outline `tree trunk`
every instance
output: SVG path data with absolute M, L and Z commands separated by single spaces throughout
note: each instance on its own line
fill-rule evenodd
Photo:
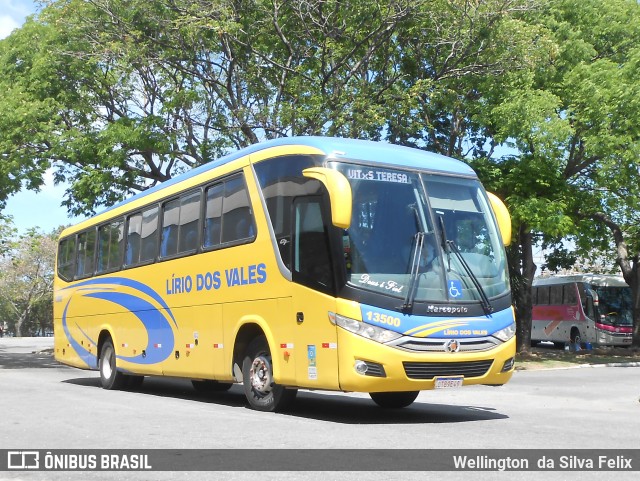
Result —
M 633 338 L 632 343 L 633 347 L 640 348 L 640 263 L 640 259 L 637 257 L 633 259 L 632 267 L 629 274 L 624 276 L 627 283 L 631 287 L 633 306 Z
M 519 228 L 517 245 L 511 247 L 511 270 L 513 300 L 516 314 L 517 338 L 517 346 L 518 352 L 528 351 L 531 344 L 532 306 L 532 283 L 537 267 L 533 260 L 533 236 L 527 225 L 523 225 Z
M 20 315 L 16 321 L 15 328 L 15 336 L 18 337 L 22 337 L 22 328 L 23 324 L 27 317 L 28 313 L 28 311 L 24 310 Z

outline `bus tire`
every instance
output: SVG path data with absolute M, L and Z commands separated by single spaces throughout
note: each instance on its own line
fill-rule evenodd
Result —
M 571 331 L 570 336 L 570 349 L 572 350 L 576 350 L 576 347 L 581 347 L 581 338 L 580 333 L 578 329 L 574 327 Z
M 125 384 L 127 380 L 127 376 L 116 369 L 116 352 L 112 340 L 108 337 L 103 344 L 100 353 L 99 368 L 101 385 L 104 389 L 111 390 L 121 389 Z
M 275 412 L 284 410 L 292 404 L 297 394 L 297 389 L 288 389 L 275 383 L 273 377 L 272 358 L 266 338 L 262 336 L 258 336 L 251 341 L 247 347 L 242 366 L 244 392 L 251 408 L 260 411 Z
M 383 408 L 390 409 L 403 408 L 408 406 L 414 402 L 420 391 L 407 391 L 405 392 L 373 392 L 369 394 L 373 401 L 379 406 Z
M 228 391 L 231 387 L 233 383 L 228 383 L 211 380 L 191 380 L 192 384 L 195 390 L 200 393 L 205 394 L 211 394 L 215 393 Z

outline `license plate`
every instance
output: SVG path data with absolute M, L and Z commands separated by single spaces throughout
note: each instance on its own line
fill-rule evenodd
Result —
M 435 389 L 455 388 L 463 386 L 463 377 L 436 377 L 435 380 Z

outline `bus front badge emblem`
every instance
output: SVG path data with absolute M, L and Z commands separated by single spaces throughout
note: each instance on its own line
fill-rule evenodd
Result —
M 445 343 L 444 348 L 446 352 L 458 352 L 460 348 L 460 343 L 456 340 L 449 340 Z

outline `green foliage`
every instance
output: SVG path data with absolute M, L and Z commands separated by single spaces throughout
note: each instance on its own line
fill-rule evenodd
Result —
M 569 250 L 562 244 L 557 244 L 552 247 L 547 244 L 546 248 L 551 249 L 546 257 L 546 264 L 540 267 L 545 270 L 556 273 L 564 269 L 572 269 L 576 264 L 578 257 L 573 250 Z
M 6 248 L 0 256 L 0 315 L 11 331 L 17 336 L 30 335 L 52 331 L 52 301 L 54 266 L 58 231 L 46 234 L 34 229 L 30 229 L 23 235 L 17 238 L 14 233 L 11 237 L 4 238 Z
M 0 86 L 17 90 L 1 100 L 1 107 L 16 114 L 5 118 L 0 134 L 12 173 L 32 176 L 27 188 L 37 188 L 47 166 L 55 165 L 58 179 L 70 182 L 65 203 L 73 214 L 88 213 L 213 158 L 233 147 L 242 147 L 262 139 L 295 134 L 321 134 L 379 139 L 384 136 L 398 143 L 413 144 L 460 156 L 465 148 L 459 140 L 471 131 L 475 148 L 480 150 L 487 136 L 481 130 L 482 104 L 477 102 L 479 85 L 492 83 L 489 78 L 528 67 L 538 54 L 539 29 L 518 18 L 532 0 L 439 1 L 386 0 L 375 2 L 325 0 L 317 1 L 227 0 L 215 2 L 196 0 L 162 0 L 144 3 L 127 0 L 61 0 L 49 2 L 39 16 L 28 21 L 22 29 L 0 43 Z M 23 179 L 15 177 L 0 198 L 18 190 Z

